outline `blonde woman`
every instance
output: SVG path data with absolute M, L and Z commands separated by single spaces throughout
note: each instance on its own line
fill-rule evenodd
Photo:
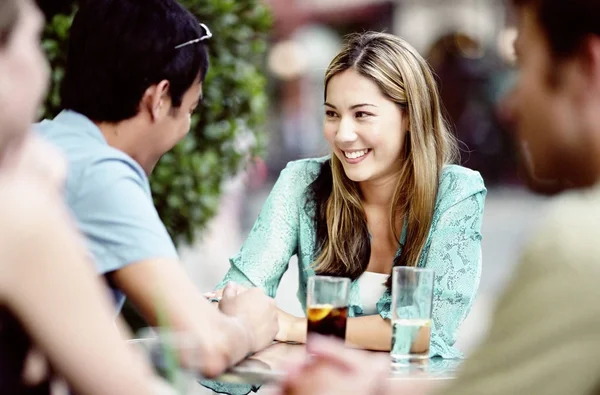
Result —
M 231 267 L 220 287 L 231 281 L 243 286 L 263 288 L 269 295 L 274 296 L 291 257 L 297 255 L 300 269 L 298 298 L 304 307 L 307 277 L 316 274 L 344 276 L 352 279 L 346 342 L 366 349 L 389 350 L 391 333 L 389 276 L 393 266 L 415 266 L 431 268 L 436 272 L 431 343 L 431 355 L 449 358 L 461 356 L 453 346 L 459 326 L 468 313 L 477 290 L 481 273 L 480 231 L 486 190 L 479 173 L 452 164 L 456 157 L 456 142 L 444 121 L 437 88 L 430 68 L 420 55 L 402 39 L 389 34 L 369 32 L 350 36 L 340 53 L 333 59 L 325 75 L 324 134 L 331 147 L 331 157 L 291 162 L 281 174 L 240 253 L 231 259 Z M 280 329 L 277 340 L 304 342 L 306 335 L 306 320 L 280 311 Z

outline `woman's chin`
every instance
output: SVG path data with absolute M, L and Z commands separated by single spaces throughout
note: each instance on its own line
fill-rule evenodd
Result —
M 365 171 L 360 171 L 357 169 L 353 169 L 349 171 L 345 170 L 346 177 L 352 181 L 357 183 L 366 181 L 370 178 L 368 174 L 367 175 Z

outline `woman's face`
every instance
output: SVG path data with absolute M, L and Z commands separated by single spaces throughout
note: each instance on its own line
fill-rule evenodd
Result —
M 326 91 L 324 134 L 333 152 L 342 163 L 346 176 L 351 180 L 357 182 L 385 180 L 395 176 L 401 168 L 401 161 L 408 121 L 400 107 L 384 95 L 375 82 L 352 69 L 348 69 L 332 77 L 327 84 Z
M 30 0 L 19 0 L 20 13 L 13 32 L 5 46 L 0 49 L 0 125 L 0 150 L 4 149 L 6 145 L 21 140 L 36 118 L 38 109 L 41 103 L 47 88 L 49 70 L 47 62 L 40 46 L 40 35 L 43 24 L 43 16 Z

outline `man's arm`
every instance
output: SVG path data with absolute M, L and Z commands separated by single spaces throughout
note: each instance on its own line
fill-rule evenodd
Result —
M 234 304 L 245 303 L 256 304 L 253 317 L 246 315 L 242 309 L 233 311 L 231 316 L 222 313 L 210 305 L 187 276 L 179 262 L 167 259 L 150 259 L 129 265 L 112 273 L 110 277 L 115 285 L 126 294 L 148 322 L 152 325 L 159 325 L 157 314 L 159 309 L 163 310 L 169 324 L 173 330 L 189 333 L 197 343 L 198 351 L 201 357 L 203 373 L 209 377 L 217 375 L 233 364 L 238 362 L 249 354 L 266 346 L 274 337 L 277 326 L 274 301 L 261 293 L 253 293 L 244 295 L 242 300 L 233 301 Z
M 260 293 L 249 294 L 235 300 L 225 315 L 212 308 L 185 273 L 180 263 L 173 243 L 152 202 L 145 177 L 135 166 L 119 158 L 110 158 L 89 166 L 80 186 L 71 196 L 72 208 L 76 215 L 81 229 L 87 238 L 99 272 L 108 276 L 113 284 L 123 292 L 151 325 L 163 324 L 157 320 L 158 308 L 172 329 L 187 333 L 195 339 L 203 366 L 201 371 L 207 376 L 214 376 L 249 353 L 271 342 L 277 329 L 276 313 L 273 300 Z M 248 303 L 255 303 L 254 315 L 249 316 L 243 308 Z
M 153 380 L 150 367 L 123 342 L 113 325 L 110 301 L 86 256 L 85 248 L 58 196 L 51 190 L 37 181 L 31 182 L 20 175 L 17 180 L 0 180 L 0 213 L 3 219 L 0 230 L 0 303 L 6 306 L 17 317 L 33 340 L 60 375 L 64 377 L 77 392 L 83 394 L 151 394 L 150 385 Z

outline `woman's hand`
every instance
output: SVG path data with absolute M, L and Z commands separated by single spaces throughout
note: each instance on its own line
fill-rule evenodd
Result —
M 289 342 L 306 343 L 306 332 L 307 326 L 306 319 L 302 317 L 296 317 L 278 308 L 279 330 L 275 338 L 277 340 L 283 342 Z
M 301 317 L 294 316 L 278 308 L 278 314 L 279 330 L 275 339 L 281 342 L 290 342 L 305 343 L 306 339 L 306 319 Z M 228 282 L 225 288 L 229 288 L 227 292 L 234 292 L 238 295 L 248 290 L 248 288 L 233 282 Z M 203 295 L 208 299 L 216 299 L 220 300 L 222 298 L 225 287 L 213 292 L 208 292 Z

